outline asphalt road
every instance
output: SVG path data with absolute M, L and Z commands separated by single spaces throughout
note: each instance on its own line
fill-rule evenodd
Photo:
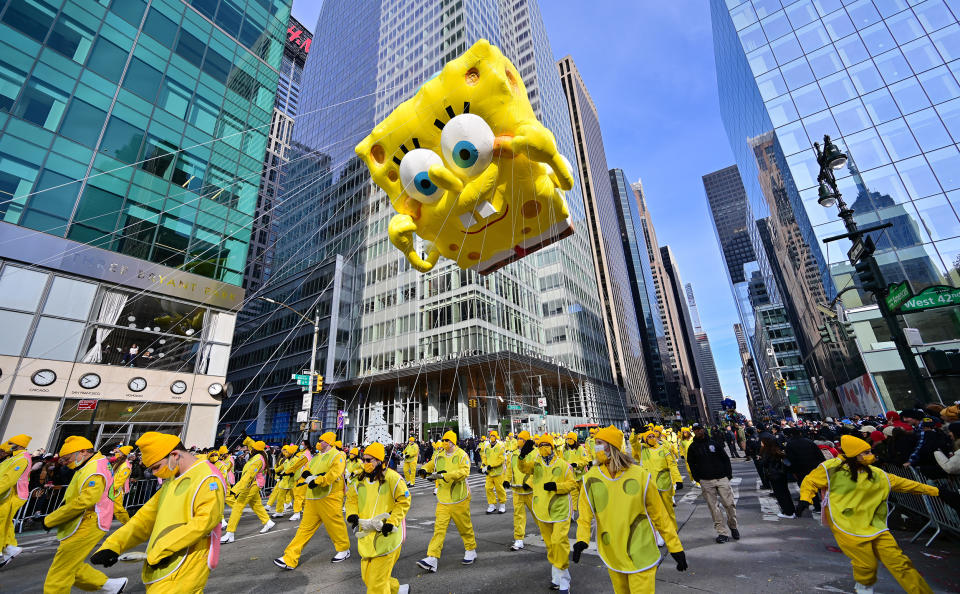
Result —
M 658 592 L 853 592 L 853 582 L 848 559 L 837 550 L 828 529 L 813 519 L 788 520 L 776 518 L 777 504 L 767 492 L 760 489 L 752 463 L 734 460 L 734 476 L 741 540 L 716 545 L 712 521 L 698 489 L 687 480 L 685 489 L 678 494 L 677 518 L 690 569 L 679 573 L 668 555 L 657 573 Z M 407 537 L 393 575 L 417 593 L 449 593 L 548 592 L 550 568 L 533 519 L 528 519 L 527 549 L 513 553 L 508 548 L 513 539 L 511 505 L 508 501 L 506 514 L 487 515 L 482 475 L 474 474 L 468 479 L 473 493 L 472 506 L 479 558 L 473 566 L 461 566 L 463 547 L 453 524 L 448 530 L 439 573 L 427 574 L 414 563 L 425 555 L 427 544 L 432 534 L 435 503 L 431 484 L 419 479 L 413 490 L 413 504 L 407 519 Z M 304 552 L 299 569 L 283 572 L 272 564 L 295 533 L 295 524 L 283 518 L 269 534 L 258 534 L 259 522 L 249 510 L 241 520 L 236 542 L 222 547 L 220 566 L 212 572 L 206 592 L 317 592 L 327 594 L 353 594 L 364 592 L 355 545 L 351 559 L 339 564 L 330 564 L 333 548 L 322 527 Z M 43 532 L 20 535 L 24 553 L 0 571 L 0 593 L 41 593 L 43 579 L 56 549 L 56 541 Z M 960 592 L 960 574 L 956 570 L 960 552 L 959 542 L 943 534 L 928 548 L 908 543 L 913 532 L 895 531 L 894 535 L 936 592 Z M 613 592 L 605 569 L 595 551 L 587 550 L 579 564 L 571 564 L 572 592 Z M 128 576 L 132 581 L 125 592 L 143 592 L 139 564 L 118 564 L 105 571 L 111 577 Z M 882 568 L 876 592 L 901 592 L 897 582 Z

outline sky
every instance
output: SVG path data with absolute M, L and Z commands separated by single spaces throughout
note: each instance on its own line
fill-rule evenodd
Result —
M 555 57 L 572 56 L 599 112 L 608 166 L 622 168 L 632 183 L 641 178 L 660 245 L 670 245 L 676 256 L 683 283 L 692 283 L 702 323 L 709 337 L 724 394 L 736 399 L 740 411 L 746 411 L 745 391 L 740 374 L 740 359 L 732 324 L 739 321 L 713 228 L 701 176 L 734 164 L 734 158 L 720 119 L 708 3 L 703 0 L 685 0 L 626 2 L 618 1 L 540 0 L 540 7 Z M 293 15 L 311 30 L 315 27 L 321 0 L 294 0 Z

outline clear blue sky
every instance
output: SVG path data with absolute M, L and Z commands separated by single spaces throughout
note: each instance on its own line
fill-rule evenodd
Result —
M 711 222 L 700 176 L 735 163 L 719 115 L 708 3 L 701 0 L 671 0 L 667 2 L 586 2 L 582 0 L 540 0 L 541 9 L 555 57 L 572 55 L 599 112 L 609 167 L 621 167 L 632 182 L 642 178 L 660 244 L 670 244 L 678 260 L 682 279 L 693 284 L 703 325 L 709 335 L 724 393 L 736 399 L 741 410 L 747 409 L 733 324 L 738 318 Z M 313 30 L 321 4 L 318 0 L 294 0 L 293 15 Z

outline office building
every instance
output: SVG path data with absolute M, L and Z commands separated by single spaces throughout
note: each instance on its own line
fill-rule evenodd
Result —
M 613 382 L 579 182 L 567 195 L 574 235 L 485 277 L 443 260 L 427 273 L 415 272 L 387 238 L 386 228 L 395 211 L 352 150 L 364 136 L 444 65 L 482 38 L 499 47 L 518 69 L 538 119 L 554 133 L 561 153 L 576 161 L 565 97 L 536 2 L 441 2 L 439 6 L 419 0 L 372 1 L 362 12 L 346 0 L 325 1 L 313 34 L 318 40 L 304 69 L 299 115 L 292 137 L 289 164 L 284 167 L 275 262 L 271 283 L 287 287 L 280 293 L 306 296 L 297 310 L 309 315 L 314 306 L 339 313 L 336 348 L 344 351 L 310 413 L 327 428 L 336 421 L 338 410 L 345 411 L 344 440 L 364 440 L 387 430 L 400 441 L 410 433 L 431 434 L 445 427 L 457 427 L 464 438 L 492 427 L 538 430 L 558 417 L 624 423 L 628 412 L 624 392 Z M 265 435 L 299 430 L 273 412 L 301 408 L 300 392 L 287 377 L 306 368 L 311 353 L 306 343 L 280 362 L 261 355 L 246 362 L 246 398 L 255 398 L 260 417 L 237 420 Z M 338 255 L 343 261 L 339 295 L 325 285 L 312 292 L 297 292 L 313 272 L 329 266 Z M 280 344 L 288 333 L 270 323 L 250 330 L 250 343 Z M 266 365 L 277 373 L 269 385 L 249 383 L 256 365 Z M 293 332 L 300 337 L 310 332 L 305 323 Z
M 568 55 L 557 63 L 570 114 L 570 121 L 576 148 L 576 162 L 586 213 L 586 231 L 590 237 L 595 275 L 604 310 L 604 328 L 611 369 L 616 382 L 625 389 L 633 408 L 634 416 L 639 419 L 645 411 L 653 412 L 652 392 L 642 346 L 636 306 L 620 232 L 619 203 L 615 201 L 610 181 L 597 110 L 572 58 Z
M 273 273 L 274 259 L 274 247 L 277 241 L 276 223 L 279 197 L 281 192 L 281 166 L 286 160 L 299 105 L 303 68 L 312 43 L 312 33 L 291 15 L 288 22 L 282 60 L 280 65 L 277 91 L 270 125 L 262 174 L 258 191 L 254 221 L 248 249 L 248 264 L 244 272 L 243 288 L 251 294 L 255 294 L 264 282 Z
M 769 218 L 770 244 L 784 252 L 768 254 L 771 266 L 761 263 L 760 274 L 775 282 L 775 267 L 791 272 L 784 255 L 792 255 L 792 268 L 801 272 L 797 284 L 808 284 L 795 300 L 787 290 L 783 302 L 804 358 L 821 360 L 806 367 L 818 388 L 817 398 L 835 400 L 835 386 L 859 376 L 856 360 L 841 353 L 836 364 L 829 364 L 833 354 L 819 353 L 809 329 L 817 314 L 807 311 L 810 300 L 833 300 L 844 287 L 859 286 L 847 257 L 848 240 L 823 245 L 823 239 L 843 232 L 835 210 L 818 206 L 817 165 L 812 145 L 827 133 L 850 158 L 845 166 L 836 172 L 840 189 L 860 225 L 890 222 L 894 227 L 872 234 L 886 283 L 910 280 L 915 291 L 934 285 L 958 286 L 957 237 L 960 221 L 951 198 L 960 188 L 956 108 L 960 86 L 950 64 L 960 56 L 960 26 L 956 8 L 942 2 L 799 2 L 787 5 L 762 1 L 710 0 L 721 113 L 755 220 Z M 840 297 L 869 336 L 855 344 L 889 408 L 913 405 L 910 383 L 870 296 L 858 288 Z M 904 316 L 904 324 L 919 330 L 924 345 L 955 346 L 959 337 L 950 307 Z M 950 382 L 926 385 L 930 396 L 951 390 Z M 756 252 L 763 242 L 759 228 L 747 225 Z M 782 214 L 790 212 L 788 219 L 777 218 L 771 204 Z
M 691 322 L 692 346 L 696 346 L 694 356 L 703 397 L 710 420 L 717 419 L 717 413 L 722 411 L 722 401 L 724 397 L 708 336 L 702 326 L 693 290 L 693 285 L 688 282 L 685 286 L 685 295 Z
M 111 441 L 130 443 L 148 429 L 179 433 L 189 445 L 211 445 L 222 398 L 236 312 L 245 300 L 241 284 L 290 5 L 290 0 L 247 2 L 185 2 L 172 0 L 95 2 L 59 1 L 50 3 L 6 2 L 0 8 L 0 31 L 5 83 L 0 91 L 0 193 L 0 315 L 7 331 L 0 343 L 0 432 L 14 427 L 33 436 L 35 445 L 55 450 L 70 434 L 84 434 L 98 446 Z
M 748 343 L 746 335 L 742 324 L 736 323 L 734 327 L 741 363 L 741 376 L 744 386 L 748 409 L 753 419 L 760 419 L 766 415 L 767 405 L 762 388 Z
M 743 265 L 756 259 L 747 227 L 747 219 L 744 215 L 747 211 L 747 196 L 738 169 L 734 165 L 703 176 L 702 180 L 710 208 L 718 243 L 722 251 L 731 285 L 744 281 Z
M 609 173 L 611 188 L 615 198 L 621 241 L 624 252 L 637 320 L 639 324 L 645 365 L 651 388 L 651 395 L 656 405 L 670 407 L 670 394 L 679 391 L 670 366 L 668 347 L 649 253 L 644 225 L 647 220 L 640 216 L 639 206 L 641 200 L 621 169 L 611 169 Z

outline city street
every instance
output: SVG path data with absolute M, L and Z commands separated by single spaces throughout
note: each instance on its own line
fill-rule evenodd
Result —
M 679 493 L 677 515 L 690 569 L 683 573 L 676 572 L 673 561 L 667 556 L 657 575 L 657 592 L 853 592 L 849 561 L 837 548 L 828 530 L 810 516 L 799 520 L 778 519 L 776 503 L 766 490 L 760 490 L 752 464 L 741 459 L 733 461 L 735 489 L 742 540 L 716 545 L 711 520 L 698 489 L 686 481 L 686 488 Z M 432 531 L 434 500 L 430 483 L 418 479 L 407 521 L 407 538 L 394 574 L 415 593 L 522 592 L 548 591 L 550 569 L 532 520 L 528 520 L 527 549 L 512 553 L 508 548 L 512 541 L 512 516 L 509 502 L 506 515 L 486 515 L 482 475 L 476 473 L 468 479 L 473 493 L 473 520 L 477 535 L 479 559 L 472 567 L 461 566 L 462 544 L 451 523 L 438 574 L 423 573 L 414 563 L 424 556 Z M 351 559 L 332 566 L 333 548 L 322 527 L 306 549 L 299 569 L 281 572 L 271 561 L 280 554 L 295 532 L 293 523 L 281 518 L 272 532 L 260 536 L 256 518 L 248 510 L 237 531 L 237 542 L 222 547 L 220 565 L 210 576 L 207 592 L 317 592 L 333 594 L 351 594 L 363 591 L 355 542 Z M 57 546 L 54 537 L 34 532 L 21 535 L 24 553 L 0 573 L 0 592 L 33 593 L 42 591 L 42 581 Z M 960 592 L 960 581 L 956 569 L 960 546 L 943 534 L 928 549 L 908 542 L 912 532 L 897 531 L 895 537 L 936 592 Z M 586 551 L 580 564 L 571 564 L 572 592 L 612 592 L 606 570 L 594 550 Z M 132 579 L 126 592 L 143 592 L 138 565 L 119 563 L 106 571 L 111 577 L 126 576 Z M 897 592 L 901 589 L 886 570 L 881 570 L 876 592 Z

